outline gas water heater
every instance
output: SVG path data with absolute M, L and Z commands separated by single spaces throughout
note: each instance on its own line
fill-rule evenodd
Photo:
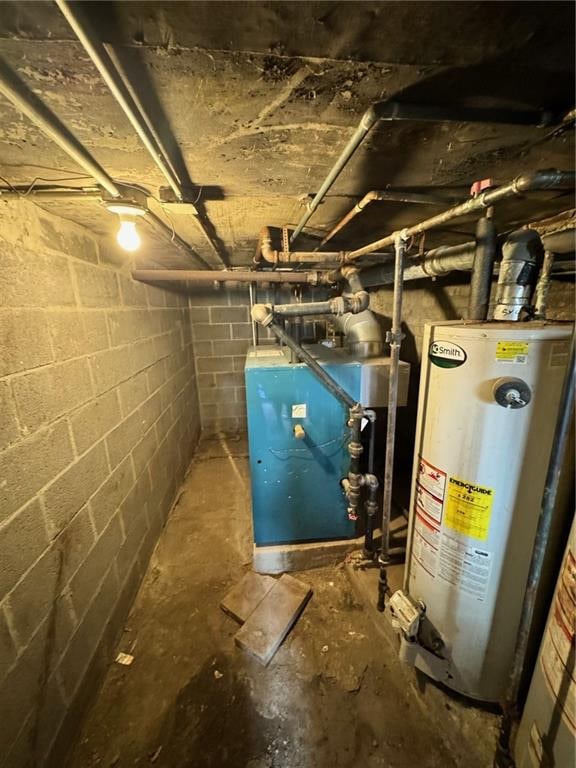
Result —
M 465 323 L 458 321 L 427 324 L 425 329 L 412 488 L 406 575 L 403 594 L 419 615 L 416 631 L 402 633 L 401 657 L 458 692 L 481 701 L 497 701 L 503 694 L 514 648 L 559 401 L 568 360 L 571 326 L 542 323 Z

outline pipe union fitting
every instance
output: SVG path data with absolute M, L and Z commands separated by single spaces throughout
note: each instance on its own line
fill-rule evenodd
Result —
M 360 457 L 363 451 L 363 447 L 361 443 L 357 442 L 350 442 L 348 445 L 348 451 L 350 456 L 355 459 Z

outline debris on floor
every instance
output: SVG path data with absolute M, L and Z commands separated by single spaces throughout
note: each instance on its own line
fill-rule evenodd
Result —
M 271 579 L 273 583 L 248 617 L 241 628 L 235 636 L 235 641 L 238 646 L 244 649 L 264 665 L 268 664 L 297 620 L 312 593 L 310 587 L 292 576 L 284 573 L 279 580 Z M 260 583 L 263 589 L 269 586 L 269 582 L 260 582 L 256 579 L 245 579 L 241 581 L 253 590 L 249 594 L 256 595 L 259 589 L 254 590 L 254 585 Z M 234 604 L 237 616 L 241 601 L 238 599 Z M 231 594 L 221 602 L 222 608 Z M 245 614 L 241 605 L 241 614 Z M 240 592 L 235 597 L 240 599 Z M 272 577 L 257 577 L 268 579 Z
M 133 655 L 127 653 L 119 652 L 115 658 L 115 662 L 121 665 L 125 666 L 129 666 L 133 663 L 134 659 Z
M 222 610 L 240 623 L 244 623 L 253 612 L 262 600 L 273 587 L 276 583 L 276 579 L 268 575 L 259 574 L 249 571 L 244 576 L 241 581 L 231 589 L 220 603 Z

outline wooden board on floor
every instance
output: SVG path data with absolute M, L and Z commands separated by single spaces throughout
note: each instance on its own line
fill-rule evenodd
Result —
M 311 587 L 285 573 L 275 584 L 234 637 L 236 644 L 244 649 L 256 658 L 264 665 L 268 664 L 296 621 L 312 593 Z
M 240 623 L 244 623 L 250 616 L 262 600 L 273 587 L 276 583 L 276 579 L 270 576 L 247 572 L 240 582 L 233 587 L 220 603 L 221 609 Z

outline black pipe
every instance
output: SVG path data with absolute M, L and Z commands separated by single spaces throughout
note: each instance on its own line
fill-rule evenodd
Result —
M 487 320 L 491 286 L 497 247 L 497 232 L 492 216 L 492 212 L 489 208 L 489 214 L 479 219 L 476 228 L 476 245 L 470 285 L 470 289 L 468 309 L 468 319 L 482 321 Z
M 299 360 L 307 364 L 313 372 L 327 388 L 327 389 L 350 409 L 354 408 L 357 404 L 355 400 L 334 380 L 308 351 L 294 341 L 291 337 L 274 319 L 272 313 L 268 313 L 269 318 L 260 318 L 256 311 L 265 305 L 256 305 L 253 309 L 253 319 L 260 323 L 271 330 L 280 342 L 284 344 L 292 350 Z
M 573 335 L 570 359 L 559 407 L 538 522 L 526 588 L 523 601 L 520 622 L 503 711 L 503 716 L 494 763 L 495 768 L 509 768 L 513 763 L 510 748 L 510 739 L 512 728 L 518 713 L 518 697 L 532 625 L 538 585 L 540 580 L 553 518 L 562 467 L 572 424 L 576 386 L 575 345 L 575 335 Z

